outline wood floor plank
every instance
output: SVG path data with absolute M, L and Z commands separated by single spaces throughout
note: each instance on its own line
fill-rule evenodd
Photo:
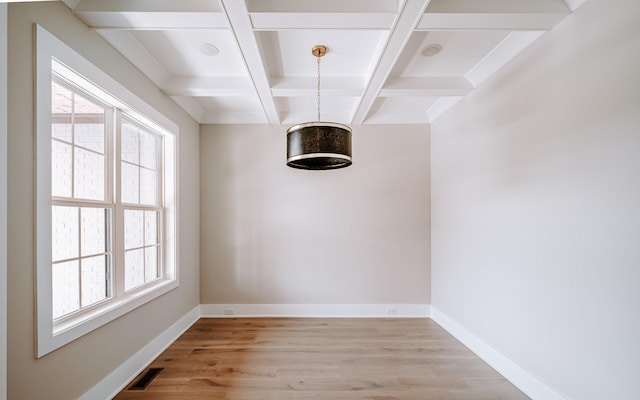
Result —
M 219 399 L 232 400 L 360 400 L 364 399 L 381 400 L 520 400 L 529 398 L 430 319 L 260 318 L 213 319 L 203 318 L 198 321 L 153 362 L 149 368 L 165 368 L 144 390 L 124 390 L 116 396 L 116 400 L 148 399 L 161 400 L 171 399 L 184 400 Z

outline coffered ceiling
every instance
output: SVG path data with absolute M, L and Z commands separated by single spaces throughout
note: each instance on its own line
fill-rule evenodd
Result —
M 321 120 L 348 124 L 429 123 L 474 89 L 544 33 L 572 13 L 585 0 L 179 0 L 63 0 L 75 13 L 93 28 L 200 123 L 225 124 L 293 124 L 317 119 L 316 101 L 317 65 L 311 50 L 315 44 L 325 45 L 329 52 L 321 60 Z

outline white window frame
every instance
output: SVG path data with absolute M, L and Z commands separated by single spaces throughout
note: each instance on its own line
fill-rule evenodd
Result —
M 36 29 L 36 166 L 36 304 L 37 318 L 36 331 L 37 343 L 35 356 L 39 358 L 162 295 L 179 286 L 178 262 L 177 219 L 177 146 L 178 126 L 43 28 L 37 24 Z M 52 70 L 55 66 L 57 73 L 125 113 L 136 121 L 163 135 L 163 187 L 162 198 L 164 223 L 162 237 L 165 278 L 126 293 L 119 297 L 80 313 L 74 318 L 64 318 L 64 323 L 54 323 L 52 301 L 52 245 L 51 222 L 51 92 Z M 114 254 L 114 263 L 118 257 Z

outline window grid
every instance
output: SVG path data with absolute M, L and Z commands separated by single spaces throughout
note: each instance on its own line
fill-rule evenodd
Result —
M 54 315 L 54 324 L 64 323 L 120 297 L 125 294 L 144 289 L 149 284 L 164 278 L 162 241 L 163 227 L 163 215 L 161 202 L 163 137 L 129 117 L 120 110 L 103 104 L 77 86 L 54 74 L 51 81 L 70 92 L 71 113 L 67 121 L 70 126 L 70 140 L 56 136 L 54 124 L 66 121 L 63 115 L 52 112 L 52 148 L 55 142 L 66 145 L 71 149 L 70 183 L 71 188 L 68 196 L 52 196 L 52 206 L 76 207 L 78 215 L 77 239 L 78 243 L 77 256 L 53 261 L 52 268 L 72 262 L 76 263 L 75 268 L 78 272 L 73 274 L 77 279 L 77 308 L 58 316 Z M 76 172 L 76 153 L 77 149 L 93 154 L 104 157 L 104 178 L 102 199 L 88 199 L 77 196 Z M 77 97 L 81 97 L 104 108 L 103 152 L 79 143 L 77 139 L 77 121 L 88 116 L 78 117 L 75 107 Z M 105 253 L 82 254 L 82 209 L 99 207 L 105 210 Z M 86 289 L 83 285 L 83 262 L 105 256 L 105 295 L 103 299 L 87 304 L 83 303 Z M 143 212 L 142 235 L 144 240 L 143 247 L 127 249 L 124 245 L 124 214 L 126 210 L 139 210 Z M 138 163 L 122 160 L 122 131 L 123 121 L 135 128 L 138 142 L 136 156 Z M 137 203 L 122 202 L 123 185 L 122 166 L 127 164 L 137 168 Z M 142 270 L 142 282 L 126 288 L 127 265 L 124 259 L 128 251 L 142 250 L 142 264 L 137 268 Z M 142 175 L 144 171 L 150 172 L 154 177 L 151 185 L 156 187 L 150 201 L 141 197 L 144 190 Z M 142 134 L 151 138 L 154 164 L 144 164 L 142 159 L 143 155 Z M 152 212 L 155 216 L 155 237 L 152 243 L 146 243 L 147 212 Z M 149 253 L 151 260 L 146 259 Z
M 159 155 L 161 151 L 162 143 L 161 136 L 152 132 L 123 114 L 120 124 L 118 122 L 119 132 L 119 143 L 124 143 L 122 126 L 130 126 L 135 128 L 137 146 L 136 147 L 135 161 L 127 160 L 122 154 L 121 150 L 117 158 L 121 164 L 131 166 L 137 168 L 137 184 L 136 191 L 138 200 L 134 202 L 124 200 L 121 194 L 120 202 L 127 205 L 160 206 L 160 194 L 162 190 L 162 180 L 160 174 L 162 167 L 162 159 Z M 155 195 L 152 202 L 143 202 L 142 197 L 143 188 L 142 185 L 142 171 L 151 171 L 155 177 Z M 143 136 L 148 136 L 152 138 L 154 150 L 154 158 L 155 162 L 152 166 L 144 165 L 143 158 L 143 141 L 141 140 Z M 121 177 L 118 181 L 122 182 L 124 181 Z M 119 191 L 122 195 L 123 190 Z
M 62 77 L 58 76 L 54 73 L 52 80 L 52 85 L 57 85 L 62 89 L 68 91 L 70 96 L 70 108 L 68 125 L 70 126 L 70 140 L 66 141 L 53 135 L 53 125 L 60 123 L 57 121 L 65 119 L 63 113 L 56 113 L 52 111 L 52 142 L 67 145 L 71 147 L 70 165 L 70 196 L 58 196 L 52 195 L 52 199 L 74 199 L 91 203 L 96 202 L 108 204 L 111 200 L 111 194 L 109 190 L 110 172 L 110 145 L 109 136 L 107 132 L 112 129 L 113 108 L 103 103 L 79 87 L 67 81 Z M 76 154 L 77 150 L 85 151 L 103 157 L 103 172 L 104 178 L 102 188 L 102 199 L 96 199 L 81 197 L 77 197 L 76 182 Z M 99 107 L 103 108 L 104 112 L 102 115 L 103 123 L 102 135 L 103 145 L 103 152 L 78 144 L 76 132 L 79 120 L 89 118 L 87 117 L 79 117 L 77 110 L 77 96 L 94 104 Z
M 124 245 L 125 267 L 126 269 L 126 255 L 138 251 L 142 251 L 142 264 L 140 269 L 142 273 L 142 282 L 131 286 L 127 285 L 125 276 L 124 292 L 135 290 L 140 287 L 156 280 L 162 277 L 160 267 L 162 265 L 160 243 L 161 243 L 160 236 L 161 231 L 160 226 L 160 213 L 157 208 L 143 207 L 134 208 L 128 207 L 125 210 L 125 219 L 127 212 L 141 212 L 142 216 L 141 230 L 141 244 L 132 246 Z M 155 233 L 152 238 L 148 238 L 148 226 L 147 221 L 151 213 L 155 221 Z M 148 265 L 147 260 L 147 254 L 155 254 L 155 261 L 154 265 Z M 149 267 L 153 267 L 152 271 Z
M 79 314 L 100 306 L 102 304 L 112 298 L 111 277 L 111 265 L 110 261 L 112 257 L 110 246 L 111 229 L 109 229 L 109 225 L 111 210 L 110 208 L 94 208 L 104 210 L 105 213 L 104 222 L 105 235 L 104 252 L 90 253 L 83 255 L 83 236 L 82 238 L 83 227 L 82 210 L 90 207 L 72 206 L 71 207 L 77 208 L 78 228 L 77 236 L 78 244 L 78 256 L 56 260 L 52 262 L 53 267 L 70 262 L 77 261 L 78 291 L 78 309 L 67 312 L 58 317 L 54 318 L 54 322 L 63 322 L 73 318 Z M 98 257 L 104 257 L 105 267 L 105 278 L 104 285 L 105 295 L 102 299 L 85 304 L 83 301 L 85 288 L 83 282 L 83 261 L 97 258 Z M 58 201 L 54 201 L 51 205 L 61 207 L 70 207 L 68 202 Z
M 108 185 L 110 175 L 110 144 L 108 131 L 113 125 L 110 121 L 113 115 L 113 108 L 101 102 L 80 88 L 53 73 L 52 80 L 52 93 L 55 86 L 59 88 L 58 92 L 66 92 L 68 96 L 66 104 L 67 112 L 55 112 L 54 107 L 59 106 L 52 97 L 52 149 L 56 143 L 68 146 L 70 151 L 69 186 L 68 196 L 52 196 L 52 207 L 65 207 L 74 209 L 77 221 L 77 244 L 74 256 L 62 259 L 52 260 L 52 273 L 65 264 L 73 265 L 75 272 L 71 271 L 71 275 L 76 278 L 77 282 L 68 282 L 69 286 L 77 288 L 77 293 L 71 294 L 74 304 L 54 304 L 54 322 L 61 323 L 96 307 L 112 298 L 111 275 L 111 229 L 110 229 L 112 210 L 110 203 L 111 195 Z M 102 174 L 101 195 L 93 199 L 79 196 L 77 189 L 77 154 L 79 150 L 102 157 Z M 83 246 L 83 210 L 104 210 L 104 248 L 102 252 L 85 253 Z M 87 294 L 90 290 L 85 283 L 85 268 L 100 257 L 104 268 L 103 287 L 96 299 L 90 299 Z M 102 152 L 83 144 L 78 139 L 78 126 L 80 122 L 91 124 L 92 120 L 98 127 Z M 101 109 L 103 114 L 79 112 L 79 104 L 82 100 Z M 54 130 L 56 125 L 65 127 L 68 134 L 67 140 Z M 57 293 L 64 288 L 58 287 Z M 61 309 L 65 311 L 58 315 Z M 55 174 L 54 167 L 51 174 Z

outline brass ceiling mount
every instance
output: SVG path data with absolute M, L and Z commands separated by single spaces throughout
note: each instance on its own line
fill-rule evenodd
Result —
M 326 46 L 322 45 L 317 45 L 312 48 L 312 53 L 315 57 L 319 58 L 324 56 L 327 52 L 327 50 Z

